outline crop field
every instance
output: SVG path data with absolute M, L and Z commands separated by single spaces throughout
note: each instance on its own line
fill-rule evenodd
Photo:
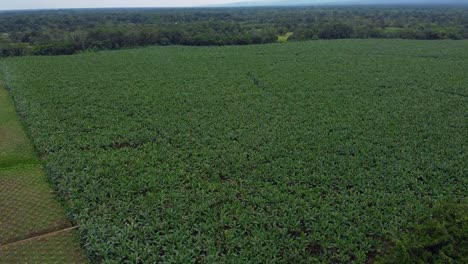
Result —
M 45 163 L 48 175 L 62 199 L 74 224 L 78 225 L 82 244 L 92 261 L 108 263 L 116 262 L 237 263 L 370 263 L 395 235 L 405 230 L 441 203 L 467 203 L 468 180 L 468 41 L 348 40 L 338 40 L 249 46 L 211 47 L 156 47 L 52 57 L 25 57 L 2 60 L 0 65 L 19 113 L 35 146 Z

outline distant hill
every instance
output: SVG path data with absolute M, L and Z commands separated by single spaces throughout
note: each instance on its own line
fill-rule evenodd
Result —
M 383 0 L 385 1 L 379 0 L 255 0 L 251 1 L 241 1 L 234 3 L 223 5 L 217 5 L 220 6 L 231 7 L 254 6 L 295 6 L 318 5 L 384 5 L 468 5 L 468 0 Z

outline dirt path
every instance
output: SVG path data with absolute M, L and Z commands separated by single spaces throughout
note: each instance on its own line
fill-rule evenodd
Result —
M 77 228 L 73 226 L 68 220 L 64 209 L 56 199 L 55 194 L 50 186 L 41 164 L 16 114 L 12 100 L 0 81 L 0 263 L 87 263 L 86 259 L 83 254 L 75 233 Z

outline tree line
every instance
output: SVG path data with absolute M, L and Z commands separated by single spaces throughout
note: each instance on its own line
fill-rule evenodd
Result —
M 116 49 L 151 45 L 242 45 L 272 43 L 278 41 L 278 36 L 291 32 L 290 40 L 334 39 L 349 38 L 392 38 L 415 39 L 468 39 L 468 8 L 442 7 L 306 7 L 291 8 L 240 8 L 212 9 L 104 9 L 4 12 L 0 13 L 0 56 L 43 55 L 67 55 L 89 50 Z

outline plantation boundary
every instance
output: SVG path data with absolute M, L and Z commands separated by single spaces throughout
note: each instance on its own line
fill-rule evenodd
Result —
M 70 223 L 63 208 L 57 200 L 48 182 L 41 163 L 37 157 L 16 115 L 13 103 L 3 84 L 0 84 L 0 213 L 0 259 L 0 263 L 85 263 L 86 259 L 83 255 L 74 231 L 78 228 Z

